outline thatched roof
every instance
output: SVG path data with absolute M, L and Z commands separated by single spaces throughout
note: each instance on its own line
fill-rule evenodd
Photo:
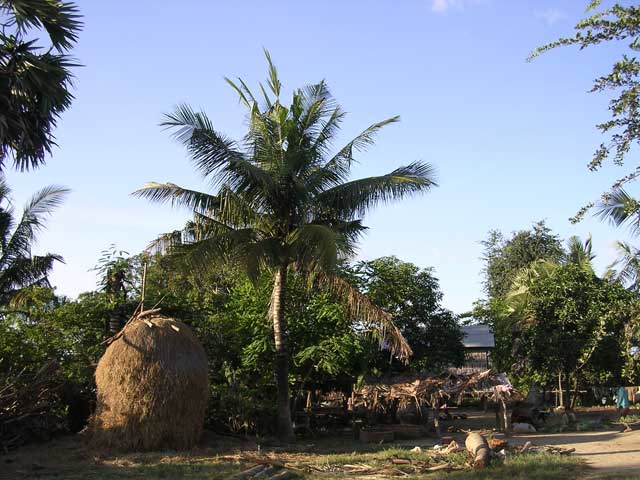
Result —
M 488 370 L 485 371 L 469 374 L 438 376 L 427 375 L 397 376 L 377 381 L 372 381 L 353 391 L 357 403 L 377 403 L 383 401 L 389 402 L 397 400 L 401 405 L 414 402 L 419 405 L 432 404 L 439 398 L 446 397 L 446 398 L 458 396 L 465 392 L 481 390 L 490 390 L 510 394 L 514 389 L 505 375 Z

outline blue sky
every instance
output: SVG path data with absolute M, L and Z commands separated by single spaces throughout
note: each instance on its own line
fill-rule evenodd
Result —
M 244 110 L 222 76 L 240 76 L 253 86 L 266 76 L 262 47 L 269 48 L 287 90 L 325 78 L 337 99 L 349 113 L 341 137 L 345 141 L 374 122 L 399 113 L 403 121 L 384 130 L 376 146 L 360 156 L 354 176 L 380 174 L 420 158 L 437 167 L 440 187 L 427 195 L 379 208 L 365 219 L 370 230 L 361 245 L 360 259 L 394 255 L 424 267 L 434 266 L 444 294 L 444 305 L 461 314 L 481 295 L 481 241 L 493 227 L 508 232 L 526 228 L 541 218 L 560 236 L 593 234 L 597 268 L 601 270 L 614 258 L 613 241 L 625 238 L 624 232 L 590 218 L 575 226 L 567 221 L 583 203 L 594 198 L 623 171 L 611 165 L 600 173 L 590 173 L 585 166 L 602 138 L 593 125 L 607 117 L 606 98 L 588 93 L 592 79 L 608 70 L 616 54 L 616 45 L 579 52 L 575 49 L 556 50 L 528 64 L 525 60 L 530 50 L 569 32 L 583 15 L 587 0 L 538 0 L 268 1 L 113 1 L 79 1 L 86 25 L 74 54 L 85 66 L 77 70 L 74 107 L 64 114 L 57 132 L 59 147 L 43 169 L 27 173 L 8 173 L 19 206 L 37 189 L 54 182 L 74 190 L 63 207 L 56 212 L 36 249 L 63 254 L 67 264 L 57 266 L 51 278 L 59 293 L 73 295 L 95 288 L 95 273 L 89 271 L 110 243 L 135 254 L 159 233 L 181 227 L 189 213 L 130 197 L 131 192 L 148 181 L 169 181 L 196 188 L 207 188 L 194 172 L 182 149 L 158 126 L 163 112 L 184 101 L 206 111 L 218 129 L 237 139 L 244 133 Z

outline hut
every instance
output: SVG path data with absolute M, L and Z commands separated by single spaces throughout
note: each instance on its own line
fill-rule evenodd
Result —
M 157 309 L 137 314 L 111 342 L 98 364 L 95 375 L 97 391 L 96 411 L 91 422 L 93 445 L 121 450 L 186 449 L 197 443 L 202 431 L 209 391 L 207 358 L 202 346 L 190 328 L 181 321 L 163 316 Z

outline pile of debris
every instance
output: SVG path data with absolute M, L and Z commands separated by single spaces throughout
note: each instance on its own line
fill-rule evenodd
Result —
M 363 462 L 343 463 L 323 463 L 307 464 L 295 462 L 277 462 L 272 459 L 262 462 L 255 462 L 253 466 L 231 477 L 235 480 L 245 480 L 255 478 L 274 480 L 295 478 L 299 475 L 318 473 L 323 474 L 338 474 L 344 476 L 355 476 L 400 477 L 442 471 L 446 472 L 484 469 L 494 462 L 503 463 L 507 458 L 534 453 L 546 453 L 562 455 L 573 453 L 574 449 L 566 449 L 554 446 L 535 446 L 530 441 L 521 446 L 513 446 L 503 439 L 488 438 L 476 432 L 467 434 L 463 447 L 454 440 L 424 450 L 420 447 L 415 447 L 404 454 L 394 454 L 384 459 L 370 460 L 368 464 Z
M 425 375 L 405 376 L 398 376 L 376 381 L 372 381 L 354 390 L 348 407 L 358 414 L 364 412 L 369 417 L 382 414 L 387 418 L 392 414 L 412 415 L 418 419 L 418 423 L 424 423 L 429 415 L 429 409 L 435 410 L 442 404 L 452 400 L 459 400 L 463 394 L 473 392 L 479 397 L 482 393 L 487 400 L 492 400 L 499 406 L 504 418 L 501 423 L 507 425 L 506 417 L 507 403 L 520 397 L 505 375 L 491 370 L 476 373 L 455 375 L 450 373 L 440 376 Z M 407 423 L 405 419 L 401 419 L 402 423 Z
M 63 416 L 57 412 L 58 402 L 58 395 L 61 385 L 56 376 L 59 367 L 56 361 L 51 360 L 44 364 L 39 370 L 30 375 L 25 369 L 14 375 L 7 375 L 0 378 L 0 449 L 5 452 L 33 440 L 48 439 L 53 433 L 64 430 L 66 426 Z

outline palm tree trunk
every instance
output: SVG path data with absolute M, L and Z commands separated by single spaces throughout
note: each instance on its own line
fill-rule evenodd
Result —
M 287 269 L 287 265 L 285 264 L 280 266 L 275 275 L 274 284 L 271 302 L 271 316 L 273 321 L 273 325 L 275 345 L 275 367 L 277 390 L 277 432 L 278 438 L 282 441 L 290 442 L 294 440 L 294 436 L 291 418 L 288 377 L 288 358 L 286 346 L 285 332 L 286 328 L 285 319 L 285 308 Z

